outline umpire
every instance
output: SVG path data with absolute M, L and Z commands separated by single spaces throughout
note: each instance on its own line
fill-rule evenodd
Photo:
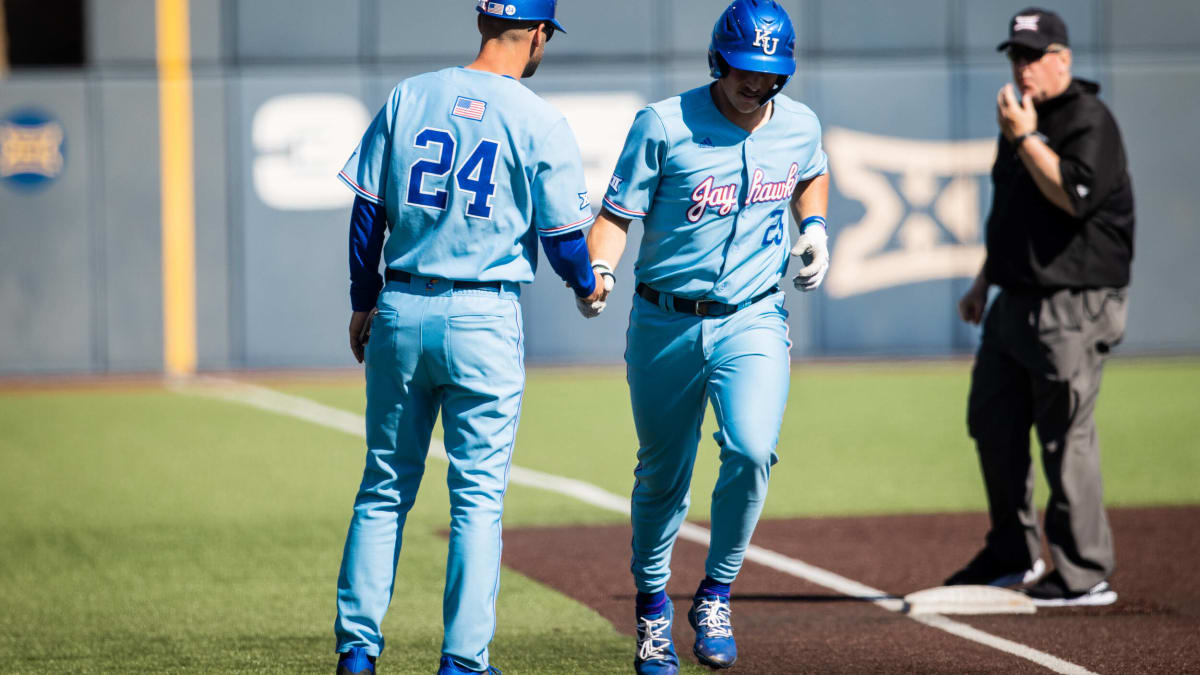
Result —
M 1019 96 L 1010 83 L 998 93 L 997 116 L 1001 134 L 992 176 L 995 192 L 986 230 L 986 264 L 957 306 L 963 320 L 977 325 L 983 317 L 989 286 L 1001 288 L 987 314 L 972 376 L 967 423 L 977 446 L 988 498 L 991 523 L 985 547 L 966 567 L 947 579 L 947 584 L 1017 585 L 1034 581 L 1043 570 L 1029 441 L 1031 425 L 1036 428 L 1050 492 L 1044 523 L 1054 569 L 1026 590 L 1036 604 L 1046 606 L 1107 605 L 1117 600 L 1107 581 L 1114 569 L 1113 536 L 1103 507 L 1099 449 L 1094 416 L 1103 363 L 1124 332 L 1134 229 L 1134 204 L 1123 143 L 1113 115 L 1097 97 L 1098 84 L 1071 77 L 1072 58 L 1065 23 L 1052 11 L 1029 7 L 1012 18 L 1008 38 L 997 49 L 1007 52 Z

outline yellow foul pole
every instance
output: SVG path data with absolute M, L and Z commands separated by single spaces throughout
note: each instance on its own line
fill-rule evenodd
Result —
M 164 363 L 164 370 L 171 375 L 188 375 L 195 372 L 197 359 L 194 190 L 192 81 L 190 67 L 189 0 L 156 0 L 156 22 L 160 133 Z
M 8 69 L 8 48 L 7 44 L 8 40 L 6 24 L 4 4 L 4 0 L 0 0 L 0 79 L 6 77 Z

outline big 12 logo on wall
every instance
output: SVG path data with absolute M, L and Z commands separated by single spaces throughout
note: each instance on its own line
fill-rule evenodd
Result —
M 989 174 L 996 147 L 994 138 L 959 141 L 929 141 L 881 136 L 840 128 L 831 128 L 824 137 L 836 188 L 843 197 L 860 202 L 866 211 L 858 222 L 834 230 L 833 261 L 824 287 L 832 298 L 842 298 L 898 286 L 934 280 L 976 276 L 985 256 L 982 238 L 981 185 Z
M 23 191 L 37 190 L 46 187 L 61 175 L 65 168 L 66 148 L 66 136 L 63 126 L 47 113 L 34 109 L 22 109 L 0 118 L 0 179 L 6 184 Z
M 335 177 L 371 120 L 369 112 L 360 100 L 347 94 L 334 92 L 311 92 L 279 95 L 265 100 L 255 111 L 251 124 L 251 141 L 254 154 L 251 167 L 252 183 L 259 198 L 270 208 L 285 211 L 325 210 L 343 208 L 352 204 L 354 195 Z

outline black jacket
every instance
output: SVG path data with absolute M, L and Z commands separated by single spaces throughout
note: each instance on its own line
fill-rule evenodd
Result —
M 992 175 L 994 190 L 991 212 L 986 225 L 987 260 L 984 272 L 988 281 L 1011 291 L 1041 293 L 1067 288 L 1123 287 L 1129 284 L 1134 232 L 1134 202 L 1123 143 L 1115 119 L 1097 96 L 1098 84 L 1076 78 L 1061 96 L 1037 104 L 1038 131 L 1059 156 L 1062 183 L 1077 215 L 1073 217 L 1044 198 L 1012 145 L 1001 135 Z

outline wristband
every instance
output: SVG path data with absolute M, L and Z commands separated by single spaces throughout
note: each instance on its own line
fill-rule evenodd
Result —
M 811 225 L 815 224 L 827 229 L 825 217 L 815 215 L 814 216 L 810 216 L 802 220 L 799 228 L 802 233 Z
M 1017 137 L 1013 141 L 1013 145 L 1015 149 L 1019 149 L 1022 145 L 1025 140 L 1030 137 L 1034 137 L 1043 138 L 1036 130 L 1034 131 L 1028 132 Z
M 601 274 L 601 275 L 614 276 L 613 270 L 611 264 L 604 260 L 600 259 L 596 259 L 592 261 L 592 268 Z
M 604 284 L 604 290 L 611 292 L 615 285 L 615 275 L 611 266 L 608 262 L 602 259 L 597 259 L 592 261 L 592 268 L 596 273 L 600 274 Z

